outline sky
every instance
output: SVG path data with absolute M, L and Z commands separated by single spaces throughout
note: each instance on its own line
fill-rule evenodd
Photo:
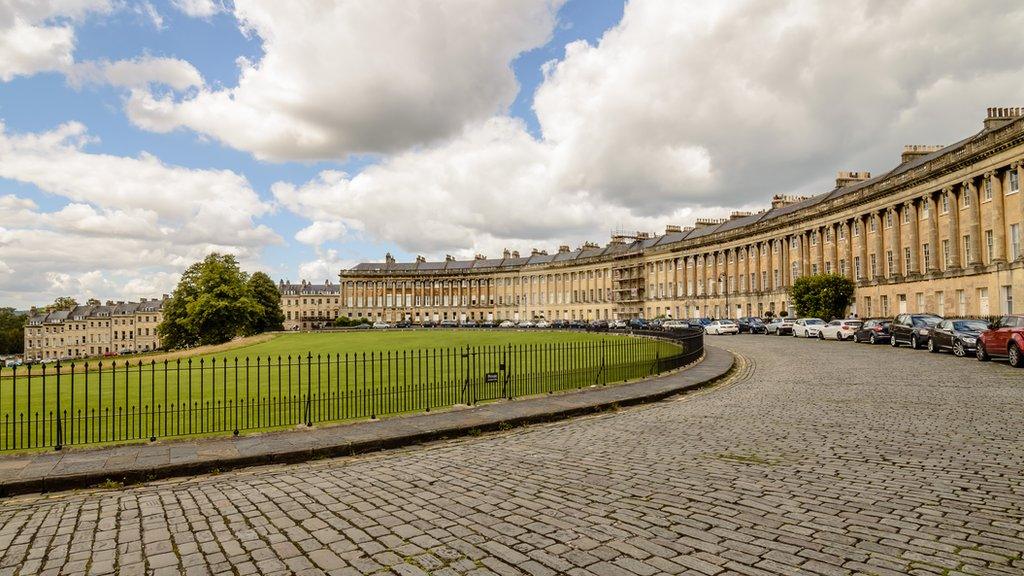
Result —
M 986 107 L 1024 105 L 1024 4 L 1013 0 L 974 1 L 628 0 L 289 0 L 0 0 L 0 306 L 30 307 L 64 295 L 110 299 L 153 297 L 172 290 L 183 269 L 212 251 L 234 253 L 247 271 L 263 270 L 276 279 L 337 280 L 338 270 L 391 253 L 398 259 L 490 256 L 606 240 L 614 229 L 650 231 L 767 206 L 773 194 L 814 194 L 831 190 L 837 170 L 887 171 L 897 165 L 904 144 L 948 144 L 979 131 Z

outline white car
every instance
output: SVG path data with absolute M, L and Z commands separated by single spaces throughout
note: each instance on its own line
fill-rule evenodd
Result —
M 628 327 L 626 320 L 613 320 L 609 322 L 609 328 L 614 329 L 624 329 Z
M 524 320 L 524 321 L 519 322 L 517 326 L 520 328 L 533 328 L 536 326 L 533 322 L 528 320 Z
M 739 334 L 739 328 L 737 324 L 729 320 L 714 320 L 704 328 L 707 334 L 723 335 L 724 334 Z
M 854 334 L 861 327 L 862 322 L 858 320 L 849 319 L 845 320 L 834 320 L 821 327 L 817 334 L 820 339 L 830 339 L 841 340 L 852 339 Z
M 551 323 L 545 320 L 541 320 L 536 323 L 535 327 L 538 328 L 549 328 L 551 327 Z
M 506 320 L 501 322 L 498 326 L 500 328 L 513 328 L 517 325 L 512 321 L 510 320 Z
M 806 338 L 817 337 L 820 330 L 826 324 L 823 319 L 815 318 L 798 318 L 793 324 L 792 331 L 794 337 L 804 337 Z
M 381 322 L 379 321 L 374 323 L 373 322 L 372 328 L 377 329 L 386 329 L 391 328 L 391 325 L 385 322 Z
M 661 324 L 663 330 L 672 330 L 685 329 L 690 327 L 690 324 L 688 322 L 680 320 L 667 320 Z

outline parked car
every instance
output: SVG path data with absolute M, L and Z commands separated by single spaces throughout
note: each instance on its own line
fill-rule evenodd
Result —
M 646 321 L 642 318 L 633 318 L 628 321 L 629 328 L 636 329 L 647 329 L 648 325 Z
M 855 332 L 861 327 L 862 323 L 860 320 L 846 319 L 842 320 L 834 320 L 821 327 L 818 333 L 819 339 L 831 339 L 840 340 L 852 339 Z
M 536 323 L 535 327 L 538 328 L 550 328 L 552 327 L 551 323 L 545 320 L 541 320 Z
M 518 328 L 534 328 L 535 326 L 534 322 L 533 322 L 529 320 L 523 320 L 525 321 L 520 321 L 517 325 Z
M 927 348 L 929 352 L 936 353 L 947 350 L 952 351 L 955 356 L 962 357 L 975 353 L 977 337 L 984 331 L 988 329 L 988 323 L 982 320 L 970 319 L 944 319 L 931 328 Z
M 624 329 L 628 327 L 627 321 L 622 320 L 611 320 L 608 326 L 612 329 Z
M 458 327 L 458 322 L 453 319 L 446 319 L 439 322 L 439 327 L 446 328 L 454 328 Z
M 738 319 L 737 323 L 740 331 L 740 333 L 761 334 L 766 333 L 766 325 L 759 317 L 743 317 Z
M 464 328 L 473 328 L 478 327 L 478 323 L 472 320 L 465 320 L 460 323 L 460 326 Z
M 563 329 L 568 328 L 569 323 L 565 320 L 558 319 L 551 321 L 551 328 L 559 329 Z
M 500 328 L 514 328 L 516 325 L 513 321 L 509 320 L 505 320 L 501 322 L 500 322 L 498 326 Z
M 806 338 L 817 337 L 819 330 L 825 325 L 824 321 L 818 318 L 800 318 L 793 322 L 792 329 L 792 335 L 795 337 L 804 337 Z
M 432 328 L 436 326 L 435 322 L 428 320 L 424 320 L 420 325 L 421 327 L 426 328 Z
M 981 361 L 986 361 L 993 357 L 1006 357 L 1011 365 L 1019 368 L 1024 366 L 1024 315 L 1008 315 L 1002 317 L 987 330 L 981 333 L 978 338 L 976 348 L 976 357 Z
M 681 320 L 667 320 L 662 323 L 662 329 L 667 331 L 674 330 L 686 329 L 690 327 L 690 325 L 688 322 Z
M 609 329 L 609 325 L 608 321 L 604 320 L 594 320 L 589 323 L 586 330 L 593 332 L 607 332 Z
M 730 320 L 715 320 L 705 327 L 706 334 L 724 335 L 722 334 L 738 334 L 739 330 L 738 325 L 734 322 Z
M 704 328 L 712 322 L 712 320 L 708 318 L 690 318 L 686 320 L 692 327 L 699 327 Z
M 479 327 L 484 328 L 494 328 L 495 326 L 495 322 L 491 320 L 487 320 L 479 323 Z
M 793 326 L 794 322 L 793 319 L 786 317 L 777 317 L 767 324 L 765 334 L 772 334 L 780 336 L 793 333 Z
M 931 328 L 943 320 L 940 316 L 928 314 L 898 314 L 890 326 L 890 343 L 892 347 L 898 347 L 903 343 L 909 344 L 912 348 L 917 349 L 926 346 L 930 336 Z
M 568 322 L 567 328 L 572 329 L 578 329 L 582 330 L 587 328 L 587 323 L 581 320 L 572 320 Z
M 853 342 L 867 342 L 871 344 L 886 343 L 890 341 L 890 333 L 889 329 L 891 321 L 887 319 L 868 319 L 863 321 L 863 324 L 853 333 Z

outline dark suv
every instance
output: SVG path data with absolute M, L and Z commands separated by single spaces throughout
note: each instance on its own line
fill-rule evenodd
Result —
M 907 344 L 916 349 L 926 346 L 929 340 L 931 328 L 943 320 L 940 316 L 925 314 L 898 314 L 890 326 L 890 343 L 893 348 L 898 347 L 902 344 Z

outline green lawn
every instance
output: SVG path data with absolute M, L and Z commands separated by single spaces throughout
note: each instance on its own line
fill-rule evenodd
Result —
M 679 346 L 666 342 L 617 335 L 564 332 L 497 330 L 436 330 L 281 334 L 271 340 L 222 352 L 163 362 L 142 360 L 90 362 L 87 370 L 78 362 L 75 372 L 65 365 L 59 377 L 54 367 L 12 370 L 4 369 L 0 376 L 0 450 L 53 446 L 60 413 L 63 444 L 81 444 L 197 434 L 254 430 L 401 413 L 617 382 L 649 375 L 656 359 L 679 354 Z

